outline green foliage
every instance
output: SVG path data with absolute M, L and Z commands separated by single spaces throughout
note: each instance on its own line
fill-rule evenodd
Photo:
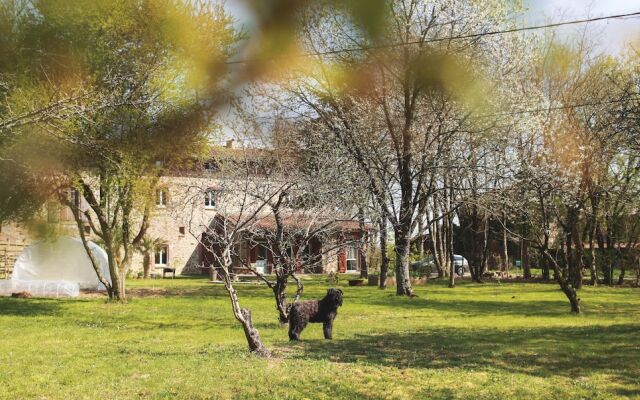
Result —
M 0 298 L 0 398 L 146 398 L 203 399 L 207 398 L 414 399 L 419 398 L 510 399 L 616 399 L 636 396 L 640 391 L 640 339 L 636 333 L 640 327 L 640 299 L 635 289 L 585 288 L 581 293 L 585 309 L 584 316 L 569 316 L 564 295 L 552 284 L 469 284 L 461 281 L 453 291 L 445 283 L 435 282 L 427 288 L 416 287 L 418 298 L 409 299 L 371 287 L 341 287 L 346 296 L 335 323 L 333 341 L 323 341 L 321 325 L 312 324 L 305 330 L 302 343 L 290 343 L 274 312 L 272 294 L 265 286 L 247 285 L 236 288 L 244 306 L 251 308 L 255 325 L 276 358 L 267 361 L 248 355 L 243 332 L 232 316 L 223 286 L 207 284 L 204 279 L 135 280 L 130 283 L 131 302 L 126 306 L 106 305 L 103 299 L 57 300 Z M 305 282 L 304 299 L 320 298 L 329 285 L 321 280 Z
M 41 193 L 32 193 L 29 180 L 51 187 L 52 177 L 75 180 L 82 174 L 109 175 L 108 184 L 113 192 L 126 188 L 135 192 L 136 199 L 149 192 L 159 171 L 154 164 L 160 159 L 166 168 L 181 168 L 201 154 L 211 131 L 218 129 L 210 123 L 214 112 L 200 101 L 202 94 L 224 97 L 224 64 L 237 37 L 229 19 L 218 4 L 188 3 L 176 0 L 73 0 L 1 0 L 0 19 L 4 35 L 0 35 L 0 163 L 4 166 L 10 158 L 22 170 L 18 184 L 3 185 L 0 198 L 1 213 L 13 217 L 28 213 L 42 204 Z M 1 200 L 10 197 L 33 206 L 18 208 Z
M 337 272 L 331 271 L 327 276 L 327 282 L 332 286 L 334 286 L 338 284 L 339 282 L 339 275 Z

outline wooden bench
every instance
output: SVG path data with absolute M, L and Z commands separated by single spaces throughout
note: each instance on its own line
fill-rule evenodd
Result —
M 161 267 L 157 267 L 154 269 L 161 271 L 162 271 L 162 278 L 164 279 L 167 273 L 170 273 L 172 277 L 172 279 L 176 277 L 175 276 L 176 269 L 172 267 L 168 266 L 165 266 Z

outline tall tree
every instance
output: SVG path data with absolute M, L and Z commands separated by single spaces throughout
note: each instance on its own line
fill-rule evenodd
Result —
M 134 249 L 144 237 L 153 207 L 155 185 L 164 168 L 185 162 L 204 144 L 212 113 L 209 104 L 201 100 L 200 93 L 224 95 L 220 90 L 224 70 L 217 68 L 229 57 L 229 50 L 236 38 L 229 19 L 219 5 L 173 1 L 140 0 L 136 1 L 85 1 L 81 2 L 51 1 L 2 2 L 3 16 L 12 16 L 11 33 L 0 48 L 16 57 L 2 64 L 3 87 L 2 154 L 20 154 L 20 164 L 31 174 L 38 174 L 56 182 L 58 197 L 72 209 L 81 237 L 86 244 L 84 229 L 87 224 L 103 243 L 109 258 L 110 277 L 99 276 L 112 299 L 126 301 L 125 279 Z M 53 160 L 46 169 L 32 168 L 41 153 Z M 84 198 L 84 202 L 70 202 L 67 193 L 71 186 Z
M 303 69 L 298 79 L 289 80 L 283 85 L 293 99 L 288 108 L 301 110 L 295 103 L 304 105 L 300 113 L 304 115 L 313 114 L 315 119 L 351 156 L 364 176 L 367 187 L 394 234 L 396 261 L 395 269 L 398 295 L 413 295 L 409 274 L 410 243 L 417 227 L 427 213 L 430 198 L 439 191 L 448 191 L 442 206 L 452 205 L 436 218 L 448 217 L 455 212 L 457 197 L 452 193 L 454 181 L 447 178 L 458 166 L 458 139 L 463 132 L 476 130 L 473 126 L 479 120 L 471 118 L 479 105 L 494 102 L 480 95 L 490 71 L 503 78 L 518 60 L 505 49 L 512 49 L 511 43 L 483 39 L 457 40 L 443 40 L 439 38 L 478 32 L 508 24 L 506 2 L 492 2 L 491 7 L 477 8 L 465 2 L 412 0 L 408 1 L 384 1 L 384 9 L 388 17 L 375 41 L 358 34 L 357 27 L 346 18 L 334 18 L 320 10 L 306 16 L 303 44 L 312 52 L 329 54 Z M 478 67 L 480 60 L 486 61 L 485 69 Z

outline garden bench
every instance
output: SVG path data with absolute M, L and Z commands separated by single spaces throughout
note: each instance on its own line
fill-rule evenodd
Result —
M 163 266 L 161 267 L 156 267 L 156 269 L 162 271 L 162 278 L 164 279 L 167 273 L 171 274 L 173 280 L 174 277 L 175 279 L 175 275 L 176 269 L 172 267 L 167 266 Z

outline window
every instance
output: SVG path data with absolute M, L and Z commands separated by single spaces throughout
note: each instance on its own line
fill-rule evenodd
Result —
M 156 250 L 155 255 L 155 265 L 159 266 L 166 265 L 168 260 L 167 255 L 168 257 L 168 251 L 167 246 L 161 246 Z
M 71 188 L 69 193 L 69 197 L 70 203 L 74 206 L 72 207 L 79 208 L 80 206 L 80 194 L 77 189 Z
M 260 244 L 256 247 L 258 247 L 257 260 L 267 260 L 268 258 L 266 245 L 262 244 Z
M 348 272 L 356 272 L 358 269 L 358 263 L 357 256 L 358 252 L 356 247 L 352 245 L 351 245 L 347 247 L 346 264 L 347 273 Z
M 181 235 L 185 235 L 185 231 L 186 231 L 184 226 L 180 226 L 182 227 L 179 227 L 179 234 Z
M 156 192 L 156 205 L 162 207 L 166 206 L 167 202 L 167 195 L 168 193 L 166 189 L 157 189 Z
M 314 246 L 310 243 L 307 243 L 304 247 L 302 254 L 302 259 L 305 264 L 305 268 L 310 272 L 321 273 L 322 271 L 322 261 L 321 250 L 319 250 L 319 245 Z
M 60 212 L 60 210 L 57 204 L 53 202 L 49 202 L 48 204 L 47 202 L 47 219 L 49 223 L 55 223 L 59 222 Z
M 207 161 L 209 162 L 205 162 L 203 166 L 205 171 L 208 172 L 216 172 L 218 169 L 217 163 L 214 161 Z
M 217 194 L 215 190 L 210 189 L 205 192 L 205 197 L 204 202 L 205 208 L 212 208 L 216 206 Z
M 89 225 L 85 225 L 84 228 L 85 234 L 91 234 L 91 227 Z

